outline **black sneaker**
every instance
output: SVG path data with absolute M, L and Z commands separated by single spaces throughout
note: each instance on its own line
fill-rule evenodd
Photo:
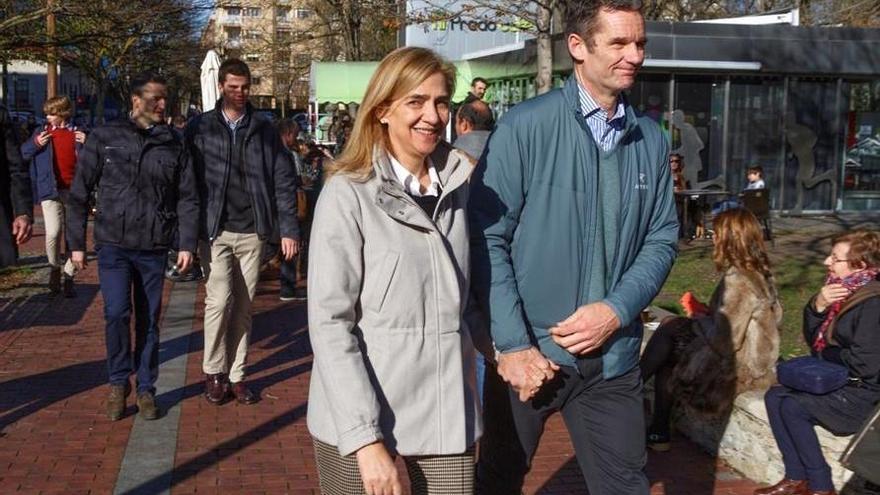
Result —
M 664 434 L 654 433 L 649 432 L 646 439 L 646 444 L 648 448 L 657 452 L 668 452 L 671 448 L 670 438 L 668 434 Z
M 296 288 L 282 287 L 280 290 L 279 297 L 281 301 L 307 301 L 307 294 L 306 289 L 302 288 Z

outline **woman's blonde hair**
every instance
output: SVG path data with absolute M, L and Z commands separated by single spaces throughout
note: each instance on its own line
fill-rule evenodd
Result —
M 431 50 L 418 47 L 403 47 L 395 50 L 388 54 L 380 63 L 370 80 L 352 129 L 351 135 L 341 155 L 328 166 L 326 174 L 328 178 L 337 173 L 345 173 L 362 180 L 369 178 L 372 173 L 373 150 L 376 144 L 388 150 L 387 131 L 379 120 L 381 115 L 393 101 L 403 97 L 431 76 L 437 73 L 443 74 L 450 97 L 454 94 L 455 82 L 455 68 Z
M 732 266 L 742 270 L 761 273 L 766 278 L 771 278 L 770 264 L 766 251 L 761 225 L 752 213 L 745 209 L 737 208 L 724 211 L 713 219 L 714 239 L 713 261 L 717 270 L 724 271 Z

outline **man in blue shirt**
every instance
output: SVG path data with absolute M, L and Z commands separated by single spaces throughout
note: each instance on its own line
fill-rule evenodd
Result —
M 637 365 L 642 331 L 638 316 L 661 288 L 675 256 L 678 231 L 666 139 L 655 121 L 636 115 L 621 93 L 632 85 L 643 62 L 646 39 L 640 0 L 594 0 L 570 3 L 566 17 L 566 40 L 575 70 L 564 87 L 517 105 L 499 122 L 474 177 L 470 203 L 474 286 L 480 306 L 488 313 L 492 340 L 496 351 L 497 373 L 487 372 L 484 405 L 486 429 L 480 451 L 478 484 L 481 494 L 519 494 L 548 415 L 560 410 L 570 433 L 590 494 L 648 494 L 649 488 L 643 469 L 646 458 L 641 376 Z

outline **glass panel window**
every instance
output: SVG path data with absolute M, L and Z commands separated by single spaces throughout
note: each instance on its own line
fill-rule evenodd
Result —
M 844 170 L 842 188 L 842 210 L 875 210 L 880 208 L 880 80 L 872 82 L 851 83 L 843 94 L 849 95 L 845 147 Z
M 669 99 L 670 75 L 655 75 L 642 75 L 627 93 L 627 99 L 630 105 L 640 114 L 649 117 L 660 125 L 668 134 L 669 128 Z
M 837 97 L 837 80 L 805 80 L 791 79 L 789 86 L 787 110 L 784 116 L 786 149 L 785 174 L 784 178 L 786 182 L 783 198 L 783 208 L 798 213 L 804 210 L 829 210 L 833 208 L 832 197 L 837 181 L 838 154 L 842 149 L 844 133 L 837 128 L 843 121 L 842 109 L 836 107 L 842 99 Z
M 770 190 L 771 208 L 777 208 L 784 154 L 784 142 L 783 129 L 784 83 L 782 79 L 776 78 L 771 79 L 736 77 L 731 80 L 728 115 L 727 170 L 726 176 L 729 190 L 737 192 L 746 186 L 746 172 L 749 166 L 761 166 L 766 186 Z
M 242 8 L 238 7 L 226 7 L 225 11 L 227 16 L 232 17 L 236 17 L 241 15 Z
M 671 115 L 672 133 L 672 151 L 683 156 L 684 167 L 683 171 L 686 179 L 692 188 L 727 188 L 725 173 L 722 163 L 723 139 L 724 95 L 725 86 L 723 78 L 687 76 L 678 76 L 675 83 L 675 105 Z

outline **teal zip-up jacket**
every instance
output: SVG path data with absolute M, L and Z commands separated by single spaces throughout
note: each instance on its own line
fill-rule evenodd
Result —
M 576 79 L 572 75 L 565 86 L 517 105 L 500 120 L 475 173 L 469 207 L 472 231 L 473 287 L 481 306 L 487 312 L 492 341 L 501 354 L 537 345 L 543 354 L 560 365 L 574 366 L 577 358 L 552 341 L 547 330 L 571 315 L 578 307 L 601 299 L 613 309 L 622 325 L 603 345 L 603 375 L 608 379 L 622 375 L 637 366 L 642 333 L 639 312 L 650 303 L 664 283 L 676 255 L 678 227 L 668 160 L 668 144 L 658 125 L 648 118 L 638 117 L 628 105 L 624 134 L 614 149 L 603 153 L 593 138 L 581 112 Z M 604 204 L 600 204 L 599 167 L 617 166 L 620 188 L 619 211 L 610 216 L 618 221 L 609 229 L 618 233 L 617 242 L 605 243 L 606 258 L 604 297 L 590 300 L 590 278 L 594 271 L 592 251 L 602 230 Z

